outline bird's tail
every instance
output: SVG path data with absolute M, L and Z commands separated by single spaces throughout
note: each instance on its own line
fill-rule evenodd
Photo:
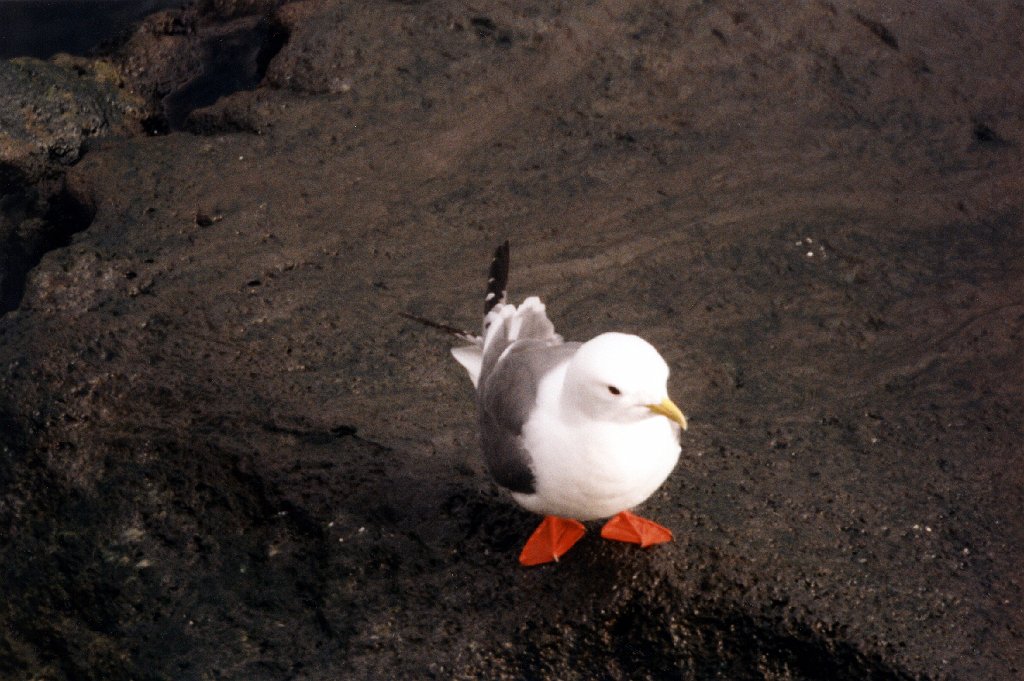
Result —
M 506 239 L 503 244 L 499 245 L 496 250 L 490 266 L 484 305 L 484 315 L 485 319 L 494 307 L 504 303 L 506 298 L 510 261 L 510 242 Z
M 483 353 L 488 337 L 493 335 L 507 314 L 502 312 L 505 308 L 510 260 L 510 242 L 506 239 L 495 251 L 489 270 L 485 297 L 482 330 L 480 335 L 464 337 L 471 344 L 451 349 L 453 357 L 467 370 L 474 385 L 478 386 L 483 360 Z
M 484 321 L 483 332 L 480 336 L 449 325 L 431 320 L 404 312 L 398 312 L 401 316 L 427 326 L 450 334 L 465 341 L 480 344 L 485 336 L 491 320 L 495 315 L 491 314 L 494 309 L 504 304 L 506 298 L 509 269 L 510 242 L 506 239 L 496 250 L 490 266 L 486 293 L 484 301 Z
M 554 327 L 547 317 L 544 305 L 535 297 L 528 298 L 518 307 L 506 304 L 507 290 L 510 262 L 510 245 L 508 239 L 496 248 L 490 267 L 484 303 L 483 329 L 479 336 L 451 326 L 406 313 L 400 313 L 404 317 L 450 334 L 470 344 L 451 349 L 453 357 L 468 371 L 474 386 L 478 385 L 484 362 L 485 353 L 492 358 L 489 363 L 506 347 L 517 340 L 532 339 L 554 344 L 563 342 L 561 336 L 554 332 Z

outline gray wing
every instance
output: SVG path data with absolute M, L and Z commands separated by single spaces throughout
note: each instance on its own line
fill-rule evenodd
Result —
M 504 356 L 489 363 L 485 360 L 488 371 L 481 376 L 478 394 L 478 402 L 484 458 L 489 471 L 497 483 L 515 492 L 530 493 L 535 492 L 535 482 L 529 454 L 522 446 L 522 430 L 536 401 L 539 383 L 547 373 L 570 358 L 581 343 L 553 343 L 551 339 L 532 338 L 514 341 Z M 487 353 L 498 352 L 499 348 L 489 348 Z

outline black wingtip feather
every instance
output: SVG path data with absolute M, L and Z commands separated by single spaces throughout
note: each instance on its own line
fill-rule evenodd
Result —
M 497 304 L 504 302 L 506 296 L 510 258 L 510 242 L 506 239 L 496 250 L 490 267 L 487 288 L 487 293 L 484 304 L 484 313 L 485 317 Z

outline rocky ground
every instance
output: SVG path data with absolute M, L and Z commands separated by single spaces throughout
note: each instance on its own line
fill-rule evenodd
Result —
M 307 0 L 300 2 L 211 2 L 155 16 L 105 58 L 0 62 L 0 79 L 23 84 L 0 98 L 1 279 L 5 314 L 0 320 L 0 539 L 0 677 L 16 679 L 653 678 L 714 679 L 1019 679 L 1024 672 L 1024 470 L 1022 466 L 1024 285 L 1024 10 L 1009 3 L 800 3 L 497 3 Z M 403 310 L 469 328 L 476 324 L 490 250 L 507 235 L 513 242 L 512 295 L 541 294 L 563 335 L 579 340 L 610 328 L 640 333 L 661 349 L 672 368 L 671 394 L 691 419 L 677 471 L 642 511 L 675 530 L 677 542 L 646 551 L 586 537 L 561 564 L 523 570 L 515 557 L 536 522 L 486 479 L 479 461 L 470 383 L 448 354 L 449 340 L 398 316 Z

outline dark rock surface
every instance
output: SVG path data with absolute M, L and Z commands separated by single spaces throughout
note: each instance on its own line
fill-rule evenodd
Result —
M 284 4 L 262 25 L 284 45 L 263 67 L 262 86 L 183 114 L 183 133 L 98 139 L 68 172 L 62 196 L 89 224 L 32 269 L 20 305 L 0 319 L 0 510 L 0 677 L 19 679 L 637 678 L 741 679 L 1015 679 L 1024 673 L 1022 388 L 1024 131 L 1024 15 L 1008 2 L 893 9 L 890 4 L 604 3 L 553 5 L 309 1 Z M 514 560 L 535 522 L 485 479 L 478 457 L 469 383 L 440 338 L 398 316 L 403 310 L 472 327 L 491 248 L 506 235 L 513 239 L 512 295 L 540 294 L 566 337 L 583 339 L 608 328 L 639 332 L 660 348 L 673 368 L 672 395 L 692 419 L 679 468 L 643 511 L 676 531 L 677 542 L 647 552 L 603 542 L 592 531 L 561 564 L 525 571 Z M 153 49 L 153 73 L 169 68 Z
M 144 101 L 133 97 L 118 87 L 116 74 L 109 68 L 104 72 L 93 68 L 94 62 L 65 55 L 51 63 L 29 58 L 0 61 L 0 168 L 17 167 L 33 183 L 42 178 L 50 162 L 68 165 L 78 160 L 84 139 L 108 132 L 127 132 L 138 117 L 133 111 L 143 108 Z M 10 178 L 0 175 L 0 181 L 10 182 Z
M 73 233 L 85 227 L 92 218 L 88 197 L 69 195 L 63 171 L 78 160 L 89 142 L 108 135 L 130 136 L 179 130 L 193 110 L 215 103 L 223 95 L 258 86 L 270 60 L 286 39 L 283 27 L 272 19 L 275 0 L 208 0 L 177 10 L 161 12 L 147 17 L 120 44 L 100 57 L 87 59 L 62 53 L 47 61 L 29 58 L 0 61 L 0 314 L 19 306 L 27 272 L 37 264 L 43 253 L 66 244 Z
M 138 129 L 148 107 L 146 100 L 122 88 L 117 71 L 108 64 L 61 55 L 50 63 L 30 58 L 0 61 L 0 313 L 13 309 L 20 302 L 26 274 L 47 251 L 66 244 L 70 234 L 87 225 L 92 215 L 86 207 L 68 196 L 63 183 L 64 170 L 79 159 L 88 139 L 109 134 L 130 134 Z

